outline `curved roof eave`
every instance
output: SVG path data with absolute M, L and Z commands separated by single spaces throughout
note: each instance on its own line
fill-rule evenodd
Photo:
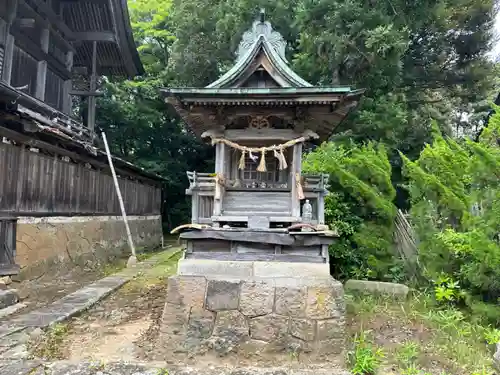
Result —
M 285 78 L 296 85 L 296 87 L 313 87 L 313 85 L 306 81 L 293 71 L 283 59 L 279 55 L 276 51 L 269 43 L 267 39 L 263 35 L 264 39 L 263 44 L 265 53 L 269 58 L 272 63 Z
M 220 88 L 226 84 L 234 80 L 234 78 L 240 75 L 246 66 L 250 63 L 257 53 L 259 48 L 260 43 L 261 43 L 259 38 L 249 50 L 244 57 L 239 60 L 232 68 L 218 79 L 205 87 L 208 88 Z
M 142 75 L 146 72 L 141 61 L 133 35 L 130 17 L 128 9 L 127 0 L 119 0 L 119 6 L 121 10 L 124 28 L 124 32 L 127 46 L 131 57 L 135 67 L 135 72 L 130 76 Z
M 286 81 L 290 83 L 290 86 L 301 87 L 313 87 L 313 85 L 303 79 L 293 71 L 279 55 L 266 38 L 264 34 L 259 37 L 245 55 L 231 69 L 218 79 L 205 88 L 220 88 L 232 82 L 244 72 L 245 68 L 249 66 L 260 50 L 261 46 L 269 60 L 284 79 Z M 268 72 L 272 76 L 273 76 L 273 72 Z M 279 79 L 276 81 L 283 81 L 283 79 Z

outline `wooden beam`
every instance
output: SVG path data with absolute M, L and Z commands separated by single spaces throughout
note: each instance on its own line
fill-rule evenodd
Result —
M 43 51 L 41 47 L 28 38 L 26 36 L 19 28 L 13 26 L 12 31 L 12 36 L 15 37 L 15 43 L 25 51 L 30 53 L 33 57 L 39 61 L 47 61 L 49 67 L 64 80 L 71 78 L 70 73 L 66 68 L 65 64 L 49 54 Z
M 84 97 L 93 96 L 104 96 L 104 94 L 103 92 L 95 91 L 96 92 L 88 91 L 70 91 L 69 94 L 73 96 L 86 96 Z
M 199 205 L 200 199 L 199 201 L 199 196 L 197 193 L 193 193 L 195 194 L 192 194 L 192 204 L 191 217 L 192 223 L 198 223 L 199 215 Z
M 74 33 L 74 38 L 76 42 L 90 41 L 107 42 L 112 42 L 116 43 L 117 42 L 116 35 L 114 32 L 106 31 L 88 31 L 86 32 L 82 32 Z
M 38 10 L 36 13 L 41 14 L 44 18 L 45 21 L 49 21 L 49 24 L 56 25 L 59 30 L 69 38 L 73 40 L 73 33 L 71 30 L 51 7 L 50 5 L 43 0 L 30 0 L 36 5 Z M 32 7 L 24 0 L 19 0 L 19 4 L 25 8 L 29 8 L 34 11 Z
M 23 28 L 34 28 L 36 24 L 36 23 L 35 19 L 31 18 L 25 18 L 21 19 L 17 19 L 15 22 L 18 27 Z
M 312 131 L 306 131 L 302 133 L 297 132 L 291 129 L 275 129 L 271 128 L 269 129 L 228 129 L 223 134 L 224 138 L 234 141 L 250 140 L 269 141 L 287 141 L 301 137 L 317 139 L 318 135 Z M 217 134 L 215 133 L 206 132 L 201 135 L 209 136 Z
M 6 19 L 8 24 L 12 24 L 14 21 L 16 17 L 18 5 L 18 1 L 16 0 L 7 0 L 8 3 L 7 8 L 7 14 L 8 12 Z
M 35 97 L 41 101 L 45 102 L 45 90 L 46 86 L 47 68 L 47 61 L 39 61 L 37 65 L 37 73 L 36 88 Z
M 248 216 L 212 216 L 211 219 L 214 222 L 247 222 L 248 220 Z M 301 217 L 282 216 L 270 216 L 269 218 L 270 222 L 275 222 L 292 223 L 299 222 Z
M 8 84 L 10 84 L 11 78 L 15 39 L 14 38 L 10 31 L 12 25 L 16 18 L 18 4 L 17 0 L 8 0 L 7 10 L 6 25 L 6 33 L 7 33 L 3 65 L 2 80 Z
M 19 0 L 19 5 L 23 11 L 28 13 L 30 17 L 34 18 L 37 22 L 48 27 L 52 33 L 59 43 L 63 45 L 66 50 L 76 52 L 75 48 L 71 45 L 70 40 L 72 40 L 72 31 L 60 20 L 56 23 L 52 23 L 43 17 L 40 13 L 36 11 L 24 0 Z M 55 24 L 58 26 L 64 25 L 62 30 L 61 28 L 57 29 L 52 26 Z M 61 30 L 66 37 L 59 34 Z
M 97 88 L 97 41 L 93 41 L 92 64 L 92 70 L 90 80 L 90 91 L 95 92 Z M 91 132 L 95 131 L 94 130 L 95 124 L 96 99 L 97 98 L 93 96 L 88 96 L 88 127 Z
M 3 81 L 10 85 L 12 73 L 12 67 L 14 51 L 15 39 L 11 34 L 8 34 L 7 37 L 5 50 L 4 55 L 2 78 Z

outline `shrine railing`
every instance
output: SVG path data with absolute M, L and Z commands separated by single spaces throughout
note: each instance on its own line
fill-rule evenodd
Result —
M 185 193 L 192 196 L 192 223 L 208 224 L 212 223 L 212 218 L 214 210 L 214 200 L 216 181 L 216 177 L 214 173 L 204 173 L 190 171 L 186 172 L 189 182 L 189 186 Z M 325 174 L 320 174 L 316 175 L 310 174 L 304 174 L 301 181 L 305 198 L 309 200 L 313 208 L 313 221 L 316 223 L 324 223 L 324 197 L 327 193 L 329 186 L 328 184 L 329 176 Z M 229 194 L 230 191 L 242 191 L 242 194 L 249 194 L 243 192 L 248 192 L 253 191 L 258 194 L 268 192 L 282 192 L 278 194 L 291 193 L 290 189 L 277 188 L 273 186 L 264 187 L 257 185 L 253 188 L 246 186 L 235 187 L 230 185 L 223 189 Z
M 329 174 L 302 174 L 303 182 L 303 187 L 304 191 L 326 191 L 330 188 L 328 183 L 329 179 Z
M 215 190 L 215 175 L 212 173 L 202 173 L 194 171 L 188 171 L 186 172 L 189 182 L 189 187 L 186 192 L 189 193 L 194 189 Z
M 189 183 L 188 193 L 192 192 L 193 189 L 204 190 L 215 190 L 215 173 L 202 173 L 194 171 L 186 171 Z M 302 177 L 302 182 L 304 191 L 326 191 L 329 187 L 328 181 L 330 176 L 326 174 L 319 174 L 315 175 L 311 174 L 304 174 Z M 279 189 L 280 190 L 288 188 L 284 186 L 277 187 L 273 184 L 268 184 L 267 187 L 263 187 L 257 182 L 254 187 L 250 187 L 245 184 L 240 187 L 242 189 L 253 189 L 262 191 Z M 236 186 L 225 186 L 229 189 L 238 189 Z

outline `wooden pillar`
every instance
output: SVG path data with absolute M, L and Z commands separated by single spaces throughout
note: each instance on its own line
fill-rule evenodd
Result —
M 317 204 L 317 218 L 318 224 L 325 224 L 325 207 L 324 209 L 325 201 L 325 197 L 328 193 L 328 182 L 329 176 L 324 174 L 321 175 L 320 184 L 320 191 L 318 195 Z
M 71 115 L 72 109 L 72 101 L 70 93 L 72 90 L 72 80 L 70 79 L 64 82 L 63 91 L 63 113 L 67 114 L 68 116 Z M 71 73 L 73 66 L 74 54 L 72 51 L 68 51 L 66 55 L 66 69 Z
M 296 182 L 296 175 L 301 173 L 302 143 L 298 143 L 293 146 L 293 153 L 292 164 L 290 169 L 291 193 L 291 217 L 300 217 L 300 201 L 298 197 Z
M 325 244 L 322 244 L 321 247 L 321 255 L 325 263 L 329 263 L 329 254 L 328 250 L 329 246 Z
M 224 143 L 217 143 L 216 148 L 215 174 L 224 174 L 225 166 L 224 167 L 226 157 L 225 156 L 226 152 L 226 148 Z M 214 199 L 214 207 L 213 216 L 220 216 L 222 212 L 223 190 L 221 187 L 221 195 L 219 199 Z
M 10 33 L 10 27 L 15 20 L 16 17 L 18 1 L 16 0 L 9 0 L 7 8 L 6 27 L 6 33 L 7 35 L 5 43 L 4 61 L 3 64 L 2 80 L 8 84 L 11 82 L 12 68 L 14 49 L 15 39 Z
M 90 80 L 90 92 L 95 94 L 97 87 L 97 43 L 95 40 L 93 43 L 92 66 L 92 70 Z M 96 98 L 93 94 L 88 97 L 88 127 L 93 133 L 95 126 L 95 121 L 96 113 L 95 115 L 96 107 Z
M 324 201 L 325 191 L 324 193 L 323 191 L 319 193 L 317 203 L 317 218 L 318 224 L 325 224 L 324 209 Z
M 192 218 L 191 219 L 193 224 L 196 223 L 198 223 L 199 213 L 199 206 L 200 200 L 199 196 L 197 192 L 193 192 L 192 195 L 192 207 L 191 214 Z
M 42 101 L 46 100 L 45 99 L 45 92 L 47 72 L 47 61 L 38 61 L 37 73 L 36 92 L 35 97 Z M 41 48 L 44 53 L 48 53 L 49 48 L 49 44 L 50 32 L 48 28 L 44 28 L 40 36 Z

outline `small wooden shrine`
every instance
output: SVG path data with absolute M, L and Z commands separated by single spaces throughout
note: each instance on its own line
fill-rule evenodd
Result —
M 192 224 L 182 227 L 192 229 L 181 233 L 181 238 L 187 241 L 186 258 L 230 260 L 255 260 L 309 262 L 328 262 L 327 247 L 334 235 L 324 224 L 324 198 L 327 193 L 328 175 L 304 175 L 301 171 L 301 159 L 304 143 L 311 141 L 326 141 L 335 129 L 356 106 L 364 90 L 353 90 L 349 87 L 316 87 L 307 82 L 290 69 L 285 56 L 286 42 L 264 17 L 262 10 L 260 17 L 243 36 L 238 49 L 236 63 L 228 72 L 205 88 L 170 88 L 161 90 L 169 104 L 197 136 L 210 141 L 216 148 L 215 174 L 187 172 L 190 185 L 186 193 L 192 196 Z

